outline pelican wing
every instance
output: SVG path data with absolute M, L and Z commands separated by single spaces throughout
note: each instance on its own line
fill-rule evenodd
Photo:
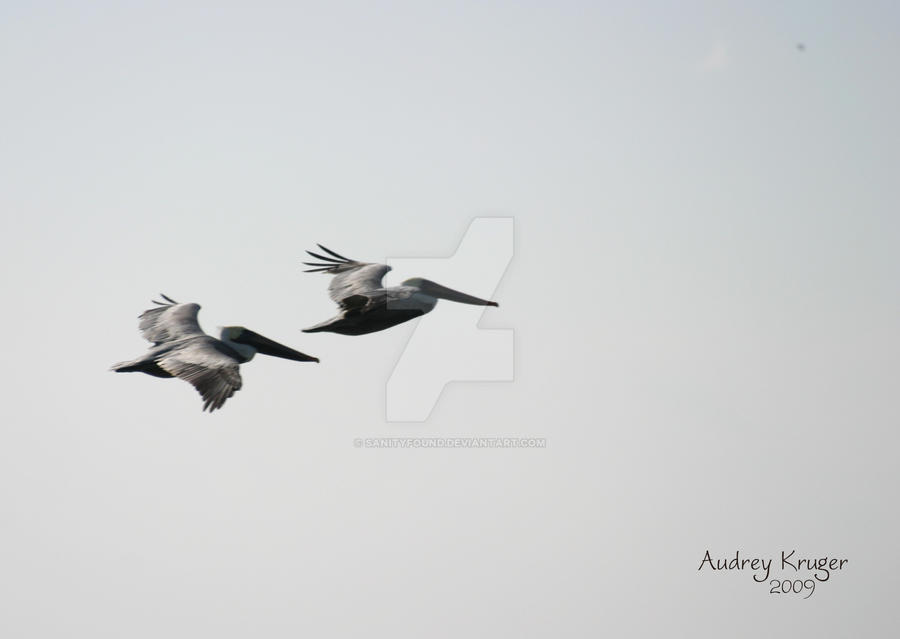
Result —
M 197 317 L 201 306 L 195 303 L 180 304 L 163 295 L 166 302 L 153 301 L 158 307 L 147 310 L 139 316 L 140 321 L 139 328 L 144 338 L 156 344 L 204 334 L 199 325 Z
M 157 364 L 167 372 L 192 384 L 201 395 L 204 402 L 203 410 L 215 411 L 243 385 L 239 370 L 239 362 L 235 353 L 225 345 L 206 335 L 202 338 L 190 341 L 182 347 L 174 350 L 157 360 Z
M 339 304 L 352 296 L 360 296 L 371 298 L 379 292 L 383 292 L 382 281 L 385 275 L 390 269 L 388 265 L 373 263 L 358 263 L 354 269 L 337 273 L 333 278 L 329 286 L 329 294 L 332 300 Z
M 307 266 L 315 267 L 305 272 L 323 272 L 334 276 L 329 286 L 329 294 L 332 300 L 343 307 L 349 299 L 352 306 L 358 306 L 358 297 L 371 298 L 376 295 L 383 292 L 382 280 L 391 267 L 385 264 L 361 262 L 344 257 L 322 246 L 318 245 L 327 255 L 323 255 L 308 251 L 306 252 L 319 261 L 318 263 L 304 262 Z

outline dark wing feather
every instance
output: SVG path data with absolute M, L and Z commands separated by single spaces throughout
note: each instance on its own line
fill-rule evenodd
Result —
M 339 260 L 350 262 L 348 261 L 356 261 L 345 257 L 327 248 L 320 244 L 316 244 L 320 249 Z
M 361 311 L 371 303 L 372 298 L 363 295 L 355 294 L 342 299 L 339 303 L 340 308 L 346 312 Z

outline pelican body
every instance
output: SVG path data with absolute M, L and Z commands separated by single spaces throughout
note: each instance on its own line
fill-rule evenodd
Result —
M 154 345 L 142 357 L 113 365 L 112 370 L 116 372 L 141 372 L 160 378 L 177 377 L 189 382 L 198 390 L 204 402 L 203 410 L 215 411 L 243 385 L 238 366 L 251 360 L 258 353 L 299 361 L 320 361 L 316 358 L 282 345 L 243 327 L 237 326 L 222 327 L 219 339 L 202 332 L 197 319 L 200 305 L 193 303 L 180 304 L 163 294 L 164 302 L 153 301 L 159 306 L 148 310 L 139 316 L 142 335 Z
M 399 286 L 385 288 L 381 282 L 391 267 L 385 264 L 359 262 L 342 256 L 318 244 L 324 255 L 306 251 L 320 263 L 304 262 L 305 265 L 314 267 L 305 272 L 319 272 L 334 275 L 329 287 L 329 296 L 340 307 L 340 313 L 333 318 L 303 330 L 308 333 L 321 332 L 331 332 L 346 335 L 362 335 L 387 329 L 425 314 L 433 310 L 440 298 L 466 304 L 498 307 L 497 303 L 462 293 L 423 278 L 414 278 L 406 280 Z

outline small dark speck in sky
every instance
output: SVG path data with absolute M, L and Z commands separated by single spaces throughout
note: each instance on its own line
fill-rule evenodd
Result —
M 801 43 L 796 44 L 798 51 L 802 52 L 806 50 L 805 44 Z

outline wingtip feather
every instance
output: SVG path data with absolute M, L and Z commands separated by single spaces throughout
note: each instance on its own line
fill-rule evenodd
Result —
M 341 260 L 348 261 L 354 261 L 339 254 L 327 248 L 320 244 L 316 244 L 320 249 L 333 256 Z

